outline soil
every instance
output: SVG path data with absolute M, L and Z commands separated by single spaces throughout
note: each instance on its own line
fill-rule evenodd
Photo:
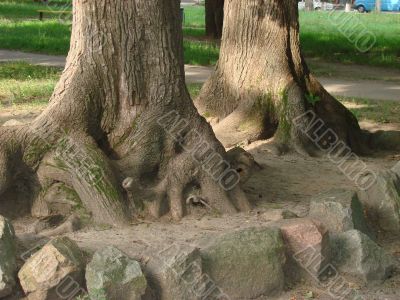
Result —
M 187 217 L 177 224 L 165 217 L 157 221 L 139 221 L 126 228 L 118 229 L 99 226 L 89 226 L 80 231 L 68 235 L 87 251 L 92 252 L 106 245 L 112 244 L 141 261 L 145 260 L 150 247 L 154 250 L 159 250 L 170 243 L 195 245 L 208 237 L 228 230 L 269 224 L 263 213 L 273 209 L 287 208 L 301 217 L 307 215 L 310 199 L 318 193 L 337 188 L 357 190 L 355 183 L 346 178 L 336 165 L 326 158 L 307 158 L 292 154 L 281 156 L 275 155 L 270 147 L 271 141 L 266 140 L 253 143 L 243 147 L 253 155 L 258 163 L 262 166 L 262 170 L 255 172 L 248 182 L 244 185 L 244 189 L 255 208 L 252 212 L 239 214 L 235 216 L 218 216 L 202 208 L 195 209 L 193 215 Z M 368 300 L 391 300 L 400 299 L 400 271 L 382 284 L 374 286 L 367 286 L 351 279 L 347 279 L 351 286 Z M 332 299 L 323 288 L 305 283 L 301 283 L 293 287 L 278 299 L 302 300 L 311 295 L 315 299 L 325 300 Z M 31 232 L 34 219 L 27 217 L 13 219 L 17 235 L 20 240 L 20 252 L 25 251 L 37 243 L 41 238 Z M 388 152 L 376 152 L 371 156 L 361 158 L 371 170 L 379 170 L 393 167 L 400 159 L 400 153 Z M 33 119 L 43 108 L 34 108 L 15 110 L 11 108 L 1 108 L 0 113 L 0 125 L 11 118 L 26 123 Z M 387 237 L 377 242 L 388 252 L 398 258 L 400 265 L 400 237 Z M 380 124 L 372 122 L 362 122 L 361 126 L 372 131 L 381 130 L 400 130 L 400 124 Z
M 0 109 L 0 126 L 4 124 L 6 122 L 10 120 L 16 120 L 23 123 L 28 123 L 32 121 L 34 119 L 43 111 L 45 107 L 43 106 L 26 107 L 22 106 L 6 106 L 2 105 Z

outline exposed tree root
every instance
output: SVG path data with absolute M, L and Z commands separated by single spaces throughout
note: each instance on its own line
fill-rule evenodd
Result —
M 220 112 L 221 107 L 218 101 L 204 101 L 205 97 L 214 98 L 207 93 L 211 92 L 206 85 L 204 92 L 196 101 L 199 111 L 204 114 L 213 116 L 214 124 L 213 128 L 219 140 L 228 148 L 247 140 L 251 142 L 262 139 L 267 139 L 274 137 L 276 152 L 281 154 L 292 151 L 308 156 L 323 156 L 328 148 L 321 147 L 321 142 L 334 143 L 342 142 L 349 146 L 356 154 L 369 154 L 368 134 L 361 130 L 355 117 L 339 102 L 333 97 L 310 75 L 304 86 L 294 81 L 290 81 L 277 91 L 272 91 L 267 87 L 257 95 L 249 95 L 235 106 L 224 112 Z M 332 140 L 319 139 L 323 137 Z M 332 133 L 329 137 L 326 133 Z
M 10 174 L 19 170 L 22 164 L 26 164 L 29 157 L 29 172 L 35 177 L 41 188 L 35 188 L 36 194 L 33 206 L 35 215 L 46 214 L 47 209 L 43 199 L 50 186 L 61 182 L 75 191 L 86 208 L 98 222 L 108 223 L 116 226 L 128 223 L 135 213 L 149 214 L 158 218 L 169 210 L 173 219 L 180 220 L 187 212 L 186 194 L 188 190 L 199 187 L 203 199 L 218 212 L 225 213 L 231 213 L 241 209 L 250 209 L 246 197 L 239 192 L 240 187 L 236 186 L 225 188 L 221 179 L 217 174 L 222 175 L 233 162 L 228 162 L 225 158 L 225 152 L 214 137 L 208 125 L 198 116 L 198 123 L 205 125 L 201 132 L 207 131 L 211 133 L 192 143 L 187 135 L 180 143 L 172 136 L 164 135 L 163 147 L 158 154 L 156 159 L 151 152 L 143 148 L 140 156 L 153 158 L 148 160 L 137 160 L 138 150 L 133 147 L 134 158 L 130 155 L 118 160 L 110 159 L 98 146 L 93 138 L 77 133 L 64 135 L 59 135 L 59 140 L 49 139 L 53 145 L 49 148 L 43 145 L 48 142 L 44 139 L 35 145 L 42 150 L 47 148 L 47 153 L 33 156 L 22 152 L 18 155 L 11 156 L 3 149 L 1 162 L 2 168 L 0 188 L 4 191 L 9 187 L 8 183 L 18 179 Z M 22 151 L 32 151 L 30 142 L 27 148 L 18 147 Z M 193 152 L 178 149 L 182 147 L 197 149 Z M 231 203 L 231 198 L 235 198 L 236 206 Z M 211 163 L 213 157 L 221 159 Z M 217 175 L 213 180 L 211 172 Z
M 311 74 L 301 53 L 297 3 L 288 0 L 260 1 L 253 0 L 245 1 L 226 0 L 224 25 L 220 56 L 215 72 L 204 85 L 196 101 L 196 106 L 202 114 L 212 119 L 217 137 L 227 146 L 233 146 L 245 140 L 251 141 L 274 137 L 278 152 L 293 150 L 305 155 L 323 155 L 324 151 L 317 142 L 313 135 L 322 134 L 328 130 L 332 130 L 338 141 L 342 141 L 356 153 L 367 153 L 367 138 L 360 128 L 356 119 L 344 106 L 330 95 Z M 321 123 L 321 128 L 315 127 Z

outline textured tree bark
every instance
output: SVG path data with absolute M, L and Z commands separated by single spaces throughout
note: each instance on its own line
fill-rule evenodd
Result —
M 222 35 L 223 22 L 224 14 L 224 0 L 205 0 L 205 10 L 206 32 L 206 36 L 212 37 L 216 39 L 220 39 Z
M 21 175 L 30 178 L 33 202 L 33 212 L 39 216 L 44 205 L 42 199 L 51 185 L 61 182 L 76 192 L 84 205 L 91 213 L 95 221 L 115 225 L 127 224 L 141 205 L 151 215 L 158 217 L 168 209 L 174 219 L 180 219 L 186 212 L 185 194 L 189 189 L 198 188 L 208 205 L 223 213 L 250 208 L 238 185 L 228 188 L 212 176 L 215 172 L 225 173 L 227 166 L 215 165 L 211 173 L 210 154 L 218 154 L 222 161 L 226 156 L 223 146 L 219 143 L 207 122 L 197 112 L 185 87 L 181 27 L 179 15 L 179 0 L 158 0 L 96 1 L 74 0 L 73 25 L 70 50 L 65 69 L 45 111 L 28 126 L 0 128 L 0 196 L 7 191 L 17 192 L 14 182 L 19 180 Z
M 324 128 L 330 128 L 357 153 L 364 150 L 364 137 L 356 119 L 345 107 L 330 95 L 310 73 L 301 52 L 300 46 L 297 1 L 287 0 L 262 1 L 256 0 L 241 1 L 227 0 L 225 4 L 225 16 L 220 58 L 214 73 L 204 85 L 195 103 L 201 113 L 218 123 L 213 127 L 217 136 L 227 147 L 236 144 L 246 139 L 250 141 L 274 136 L 279 149 L 294 149 L 300 153 L 316 155 L 322 151 L 307 136 L 302 128 L 293 125 L 293 120 L 311 110 L 324 122 Z

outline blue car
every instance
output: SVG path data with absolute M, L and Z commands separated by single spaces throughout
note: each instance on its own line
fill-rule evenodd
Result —
M 375 0 L 356 0 L 354 6 L 360 13 L 369 12 L 375 10 L 376 2 Z M 400 11 L 400 0 L 381 0 L 381 11 Z

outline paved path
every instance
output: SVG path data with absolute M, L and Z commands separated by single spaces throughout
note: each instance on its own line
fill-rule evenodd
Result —
M 353 97 L 380 100 L 395 100 L 400 101 L 400 85 L 398 81 L 368 80 L 360 80 L 325 77 L 320 77 L 318 78 L 325 88 L 332 94 L 338 96 Z M 63 67 L 65 63 L 65 57 L 61 56 L 53 56 L 38 54 L 34 54 L 15 51 L 0 50 L 0 62 L 9 61 L 14 61 L 23 60 L 28 61 L 34 64 L 42 65 Z M 195 66 L 187 65 L 185 67 L 187 83 L 203 83 L 210 75 L 213 71 L 212 67 Z
M 181 6 L 185 6 L 194 5 L 198 4 L 200 2 L 197 0 L 181 0 Z
M 27 53 L 18 51 L 0 50 L 0 62 L 13 61 L 22 61 L 20 60 L 31 62 L 29 63 L 46 66 L 64 67 L 65 63 L 65 56 L 57 56 L 38 54 Z

